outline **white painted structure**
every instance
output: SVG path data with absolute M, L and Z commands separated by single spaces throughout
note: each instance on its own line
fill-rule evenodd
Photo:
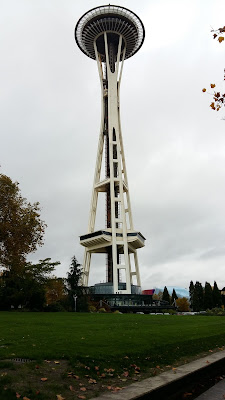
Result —
M 75 36 L 77 44 L 84 53 L 97 61 L 101 87 L 102 113 L 95 172 L 87 234 L 80 237 L 80 242 L 85 248 L 83 267 L 83 285 L 87 287 L 92 253 L 105 253 L 107 257 L 107 281 L 113 285 L 113 293 L 130 294 L 132 290 L 132 283 L 141 286 L 137 253 L 137 249 L 144 246 L 145 239 L 139 232 L 134 229 L 131 208 L 120 119 L 120 100 L 119 96 L 124 60 L 138 51 L 144 40 L 144 27 L 139 18 L 129 10 L 122 7 L 109 5 L 98 7 L 85 13 L 78 22 L 75 29 Z M 106 227 L 99 231 L 95 231 L 95 223 L 99 192 L 106 192 L 106 200 L 106 214 Z M 102 165 L 105 161 L 105 178 L 101 178 Z M 121 270 L 123 270 L 123 281 L 122 290 L 120 284 Z

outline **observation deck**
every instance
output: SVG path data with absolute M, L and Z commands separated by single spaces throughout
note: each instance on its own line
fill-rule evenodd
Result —
M 122 49 L 126 46 L 125 59 L 130 58 L 139 50 L 143 43 L 145 35 L 144 25 L 138 16 L 127 8 L 113 5 L 106 5 L 94 8 L 85 13 L 79 20 L 75 28 L 75 39 L 78 46 L 82 52 L 92 59 L 96 59 L 94 47 L 94 41 L 96 41 L 97 48 L 103 62 L 105 61 L 104 31 L 106 32 L 111 42 L 118 46 L 119 37 L 121 34 L 123 38 Z
M 108 231 L 104 230 L 99 230 L 101 231 L 97 231 L 84 235 L 80 236 L 80 244 L 90 249 L 94 252 L 101 253 L 107 253 L 107 247 L 111 245 L 112 245 L 112 233 Z M 129 250 L 136 249 L 143 247 L 144 247 L 145 243 L 145 237 L 139 232 L 128 232 L 127 235 L 127 241 L 130 246 Z M 122 237 L 122 233 L 117 233 L 116 236 L 118 247 L 120 247 L 120 241 Z

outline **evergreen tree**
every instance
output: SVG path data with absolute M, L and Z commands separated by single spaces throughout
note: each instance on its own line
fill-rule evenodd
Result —
M 204 294 L 203 290 L 202 285 L 201 283 L 197 281 L 194 286 L 193 301 L 192 306 L 194 311 L 199 311 L 203 310 L 204 306 Z
M 162 300 L 167 301 L 170 305 L 170 296 L 167 288 L 165 285 L 162 297 Z
M 221 307 L 222 303 L 222 298 L 220 290 L 218 288 L 216 281 L 214 281 L 213 291 L 212 295 L 213 299 L 213 307 Z
M 69 293 L 72 295 L 79 295 L 81 290 L 81 286 L 79 285 L 82 273 L 81 266 L 78 262 L 75 256 L 73 256 L 71 260 L 70 270 L 69 271 L 67 275 L 67 281 Z
M 80 282 L 82 274 L 82 268 L 80 264 L 78 262 L 75 256 L 73 256 L 71 260 L 71 263 L 69 273 L 68 271 L 66 282 L 67 280 L 68 294 L 71 311 L 72 310 L 76 309 L 76 311 L 87 311 L 88 308 L 87 297 L 85 294 L 84 289 L 81 285 Z
M 178 298 L 177 294 L 176 293 L 175 289 L 174 288 L 172 293 L 171 300 L 172 305 L 173 304 L 175 300 L 179 299 Z
M 189 293 L 190 301 L 191 308 L 193 308 L 193 303 L 194 289 L 194 285 L 192 280 L 190 283 L 189 289 Z
M 211 285 L 207 282 L 205 283 L 204 296 L 204 307 L 205 311 L 207 309 L 212 309 L 213 307 L 213 293 Z

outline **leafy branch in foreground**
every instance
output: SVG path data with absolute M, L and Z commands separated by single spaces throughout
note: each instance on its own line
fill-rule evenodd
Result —
M 224 105 L 225 107 L 225 93 L 221 93 L 221 91 L 208 92 L 206 88 L 203 88 L 202 91 L 204 93 L 206 92 L 212 96 L 213 96 L 213 100 L 210 105 L 211 109 L 214 110 L 219 111 Z M 218 42 L 221 43 L 224 41 L 225 29 L 225 25 L 223 28 L 219 28 L 215 30 L 211 30 L 212 33 L 213 31 L 213 39 L 216 39 L 217 37 Z M 217 86 L 216 85 L 211 83 L 210 86 L 211 89 L 213 89 Z M 224 80 L 225 78 L 225 68 L 224 70 Z
M 207 93 L 213 96 L 213 100 L 210 105 L 211 109 L 218 111 L 220 110 L 222 106 L 225 106 L 225 93 L 223 94 L 221 94 L 221 92 L 214 91 L 213 93 L 207 91 L 206 88 L 203 88 L 202 91 L 203 93 L 207 92 Z M 213 89 L 217 86 L 214 84 L 210 84 L 211 89 Z
M 216 37 L 220 44 L 223 40 L 224 42 L 225 25 L 223 28 L 219 28 L 215 30 L 213 29 L 210 31 L 213 32 L 213 39 L 216 39 Z M 222 35 L 224 36 L 221 36 Z

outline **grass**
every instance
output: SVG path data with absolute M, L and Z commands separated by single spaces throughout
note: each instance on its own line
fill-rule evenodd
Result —
M 127 314 L 34 313 L 33 313 L 0 312 L 0 399 L 8 399 L 15 398 L 15 391 L 19 391 L 32 400 L 36 398 L 43 399 L 56 399 L 56 394 L 62 394 L 68 400 L 80 395 L 88 398 L 109 387 L 113 388 L 130 383 L 133 379 L 138 380 L 165 369 L 203 353 L 216 348 L 222 348 L 225 344 L 225 318 L 219 317 L 193 316 L 159 316 Z M 17 358 L 34 360 L 26 364 L 17 363 L 10 361 Z M 43 383 L 40 378 L 47 376 L 47 381 Z M 26 383 L 22 377 L 27 376 Z M 81 390 L 82 384 L 86 391 Z

